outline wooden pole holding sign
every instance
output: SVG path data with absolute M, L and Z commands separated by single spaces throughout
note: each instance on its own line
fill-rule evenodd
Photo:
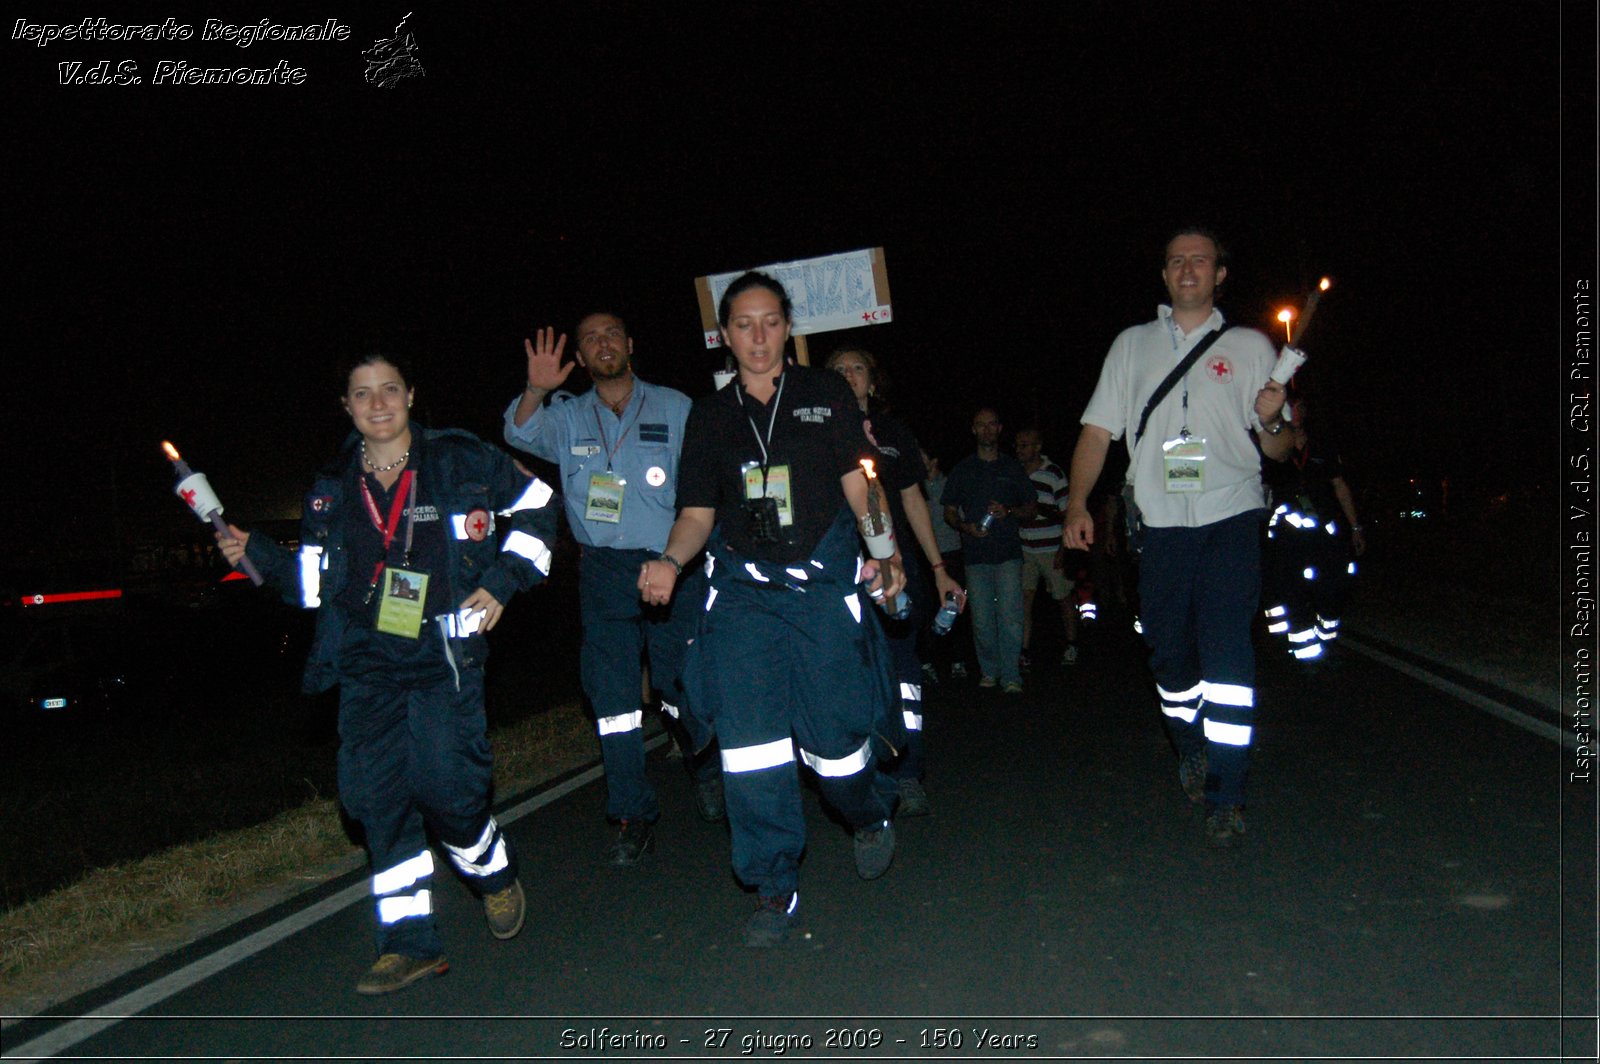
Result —
M 810 361 L 806 335 L 797 335 L 793 337 L 798 364 L 805 366 L 810 366 Z

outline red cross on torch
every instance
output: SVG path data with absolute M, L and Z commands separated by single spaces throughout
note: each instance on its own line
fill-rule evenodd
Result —
M 223 506 L 203 473 L 194 472 L 181 457 L 177 449 L 168 441 L 163 441 L 162 449 L 172 463 L 179 479 L 175 491 L 203 523 L 209 521 L 215 530 L 224 536 L 231 534 L 222 518 Z M 258 587 L 262 582 L 262 577 L 248 557 L 242 557 L 238 566 Z

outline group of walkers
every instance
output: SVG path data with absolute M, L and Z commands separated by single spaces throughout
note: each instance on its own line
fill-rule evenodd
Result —
M 758 271 L 739 276 L 721 296 L 717 321 L 738 375 L 698 400 L 636 377 L 633 339 L 620 315 L 600 310 L 577 323 L 574 362 L 564 363 L 567 338 L 546 327 L 526 342 L 526 387 L 505 411 L 505 441 L 554 465 L 559 483 L 550 487 L 481 439 L 411 422 L 412 378 L 395 357 L 367 355 L 345 370 L 342 401 L 355 430 L 307 495 L 298 552 L 233 527 L 218 543 L 230 564 L 248 556 L 288 601 L 319 609 L 306 689 L 340 688 L 340 798 L 364 829 L 371 862 L 378 959 L 356 984 L 361 994 L 389 993 L 447 968 L 432 906 L 433 837 L 482 902 L 491 934 L 506 940 L 520 931 L 527 911 L 514 850 L 489 811 L 490 757 L 483 708 L 484 639 L 513 595 L 548 576 L 558 494 L 580 551 L 581 675 L 597 726 L 607 779 L 608 863 L 634 865 L 653 849 L 660 802 L 646 775 L 640 695 L 648 676 L 686 749 L 698 815 L 728 824 L 734 873 L 757 899 L 741 930 L 752 948 L 782 943 L 799 917 L 799 871 L 806 840 L 800 768 L 852 831 L 856 872 L 866 880 L 884 875 L 895 856 L 895 818 L 927 814 L 920 637 L 941 605 L 970 606 L 979 685 L 1019 694 L 1030 649 L 1032 595 L 1041 583 L 1062 609 L 1065 665 L 1077 661 L 1075 577 L 1062 560 L 1091 547 L 1097 536 L 1087 503 L 1114 439 L 1129 444 L 1131 504 L 1141 516 L 1140 617 L 1183 788 L 1206 807 L 1207 838 L 1222 846 L 1241 833 L 1255 690 L 1250 626 L 1261 595 L 1262 458 L 1289 458 L 1295 441 L 1265 335 L 1226 326 L 1212 299 L 1227 270 L 1220 243 L 1203 231 L 1183 231 L 1168 244 L 1163 274 L 1171 304 L 1112 344 L 1067 471 L 1045 459 L 1036 429 L 1017 434 L 1017 457 L 999 453 L 1000 417 L 984 408 L 971 424 L 978 450 L 943 478 L 907 426 L 879 403 L 880 366 L 867 350 L 843 348 L 816 370 L 787 358 L 793 310 L 782 284 Z M 578 395 L 562 388 L 577 364 L 594 385 Z M 1275 525 L 1300 529 L 1303 509 L 1280 509 Z

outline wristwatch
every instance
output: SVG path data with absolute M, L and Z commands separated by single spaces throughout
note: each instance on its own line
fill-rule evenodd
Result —
M 669 554 L 662 552 L 656 560 L 664 562 L 673 567 L 676 575 L 681 576 L 683 571 L 683 564 Z
M 1280 435 L 1284 430 L 1286 426 L 1286 421 L 1280 416 L 1277 418 L 1275 427 L 1269 427 L 1263 423 L 1262 430 L 1268 434 L 1274 436 Z

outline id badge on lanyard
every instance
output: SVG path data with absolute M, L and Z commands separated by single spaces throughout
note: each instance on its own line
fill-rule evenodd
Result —
M 610 470 L 591 474 L 585 512 L 585 520 L 615 524 L 619 523 L 624 499 L 626 482 L 623 478 Z
M 382 587 L 375 626 L 378 631 L 405 638 L 415 639 L 420 636 L 429 577 L 426 573 L 387 566 L 387 556 L 404 512 L 406 522 L 403 566 L 410 565 L 418 482 L 413 471 L 407 469 L 398 485 L 387 522 L 382 519 L 365 477 L 359 479 L 369 518 L 382 536 L 383 555 L 375 565 L 367 596 L 368 603 Z
M 744 470 L 744 484 L 746 500 L 766 498 L 772 499 L 776 503 L 780 526 L 790 527 L 794 522 L 790 467 L 785 463 L 773 465 L 763 471 L 758 464 L 750 463 Z
M 1163 479 L 1166 493 L 1197 493 L 1204 490 L 1204 477 L 1206 453 L 1206 438 L 1183 433 L 1176 437 L 1163 442 Z

